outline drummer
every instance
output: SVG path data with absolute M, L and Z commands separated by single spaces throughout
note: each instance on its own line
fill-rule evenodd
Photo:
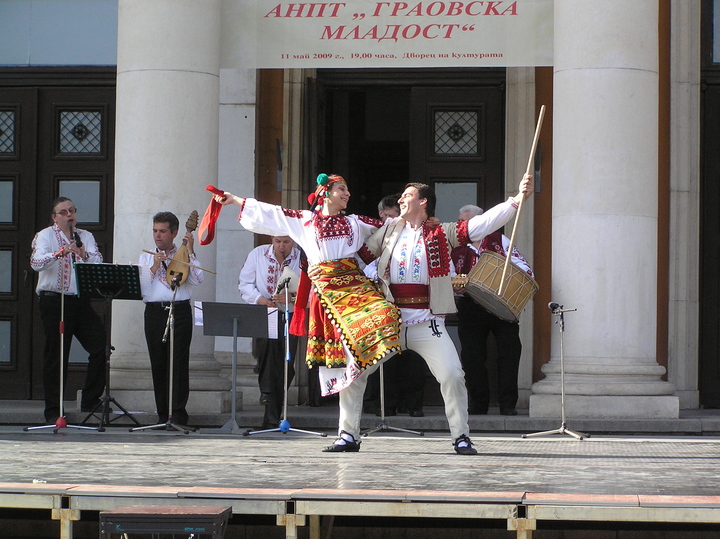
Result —
M 454 344 L 444 326 L 444 315 L 456 312 L 451 281 L 450 248 L 479 240 L 501 227 L 511 219 L 521 201 L 533 192 L 532 176 L 526 175 L 520 183 L 518 195 L 469 220 L 440 224 L 433 218 L 436 204 L 435 192 L 428 185 L 417 183 L 408 183 L 400 198 L 400 217 L 388 222 L 367 240 L 366 245 L 375 256 L 379 256 L 378 273 L 385 296 L 400 308 L 402 318 L 401 343 L 403 347 L 420 351 L 432 373 L 439 382 L 455 451 L 464 455 L 472 455 L 477 453 L 469 437 L 467 392 L 460 361 Z M 355 412 L 359 422 L 366 376 L 362 376 L 346 390 L 357 394 L 353 400 L 357 410 L 348 411 L 348 415 Z
M 486 365 L 488 336 L 491 332 L 495 339 L 497 351 L 497 397 L 500 414 L 511 416 L 517 415 L 516 405 L 518 398 L 518 372 L 522 348 L 519 333 L 519 321 L 506 321 L 495 315 L 473 300 L 463 287 L 455 287 L 458 321 L 458 333 L 461 345 L 460 358 L 465 375 L 465 383 L 468 391 L 470 415 L 488 414 L 490 400 L 489 381 Z M 506 258 L 511 240 L 496 230 L 481 240 L 454 248 L 451 255 L 455 269 L 458 274 L 469 274 L 483 251 L 491 251 Z M 533 272 L 523 255 L 513 246 L 511 258 L 511 262 L 530 276 L 534 278 Z M 479 206 L 467 205 L 459 209 L 459 220 L 466 221 L 484 212 Z

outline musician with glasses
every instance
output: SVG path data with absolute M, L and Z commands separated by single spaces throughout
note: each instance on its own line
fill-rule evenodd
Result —
M 106 334 L 103 324 L 93 308 L 89 297 L 79 298 L 73 263 L 78 262 L 101 263 L 103 259 L 91 232 L 77 228 L 77 211 L 73 202 L 67 197 L 58 197 L 52 205 L 52 225 L 38 232 L 32 242 L 31 266 L 39 275 L 36 291 L 39 297 L 39 306 L 45 332 L 43 375 L 43 386 L 45 402 L 44 419 L 50 424 L 55 423 L 60 415 L 60 344 L 61 320 L 63 324 L 63 339 L 64 381 L 67 380 L 68 358 L 74 336 L 89 355 L 86 377 L 81 400 L 81 411 L 90 412 L 98 405 L 105 388 Z

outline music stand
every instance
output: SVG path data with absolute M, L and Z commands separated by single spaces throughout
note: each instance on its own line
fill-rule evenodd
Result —
M 106 304 L 106 316 L 111 316 L 111 303 L 113 299 L 142 300 L 138 266 L 101 263 L 75 263 L 74 266 L 79 297 L 87 297 L 97 299 L 104 299 Z M 111 344 L 111 330 L 110 323 L 106 319 L 106 377 L 105 392 L 99 403 L 94 407 L 79 425 L 83 425 L 99 411 L 100 423 L 97 430 L 103 432 L 106 426 L 124 416 L 129 417 L 136 425 L 140 426 L 139 422 L 121 405 L 110 394 L 110 358 L 113 348 Z M 122 413 L 111 420 L 110 415 L 110 403 L 114 404 Z
M 236 380 L 237 374 L 237 337 L 268 338 L 268 314 L 267 307 L 260 305 L 208 302 L 202 302 L 203 320 L 203 335 L 220 336 L 233 336 L 232 369 L 231 380 L 232 384 L 231 391 L 231 419 L 219 429 L 213 429 L 213 432 L 230 433 L 238 433 L 242 432 L 236 421 L 237 384 Z

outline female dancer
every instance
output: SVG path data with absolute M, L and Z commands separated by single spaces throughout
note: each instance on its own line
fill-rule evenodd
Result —
M 360 417 L 345 417 L 342 404 L 343 390 L 366 370 L 374 370 L 382 360 L 390 357 L 401 349 L 399 340 L 400 320 L 399 310 L 380 294 L 359 268 L 355 255 L 363 257 L 364 241 L 384 223 L 380 220 L 354 215 L 344 215 L 350 195 L 347 184 L 341 176 L 320 174 L 317 179 L 318 189 L 307 198 L 315 211 L 287 209 L 224 192 L 223 196 L 216 195 L 215 200 L 223 205 L 234 204 L 240 207 L 239 222 L 245 228 L 254 232 L 290 236 L 305 252 L 309 263 L 320 269 L 320 274 L 312 278 L 315 294 L 310 295 L 310 311 L 306 362 L 311 367 L 318 365 L 322 396 L 340 392 L 341 404 L 339 438 L 324 451 L 359 451 L 359 434 L 355 426 L 360 424 Z

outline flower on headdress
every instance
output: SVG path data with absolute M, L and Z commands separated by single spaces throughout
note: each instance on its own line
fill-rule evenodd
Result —
M 321 205 L 324 199 L 327 194 L 327 186 L 329 182 L 329 175 L 322 173 L 317 176 L 316 182 L 318 186 L 315 192 L 310 194 L 307 199 L 309 204 L 313 206 L 317 200 L 318 205 Z

